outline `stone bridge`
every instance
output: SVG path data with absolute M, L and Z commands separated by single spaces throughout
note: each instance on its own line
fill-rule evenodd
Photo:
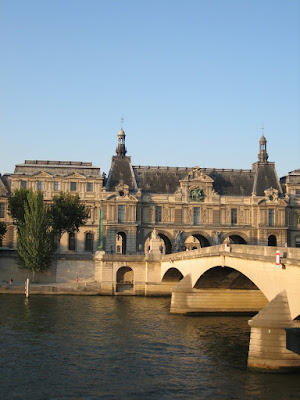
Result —
M 248 312 L 262 310 L 250 320 L 251 334 L 248 362 L 248 367 L 270 370 L 285 370 L 300 368 L 300 355 L 286 349 L 286 329 L 300 328 L 300 249 L 292 248 L 281 248 L 243 245 L 229 245 L 222 245 L 169 255 L 162 258 L 161 269 L 161 275 L 162 279 L 172 272 L 174 276 L 176 272 L 184 277 L 172 290 L 171 313 L 179 313 L 224 312 Z M 280 259 L 276 257 L 276 251 L 280 251 Z

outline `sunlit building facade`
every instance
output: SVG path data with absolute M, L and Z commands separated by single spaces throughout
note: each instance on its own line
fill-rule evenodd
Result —
M 143 254 L 148 252 L 151 233 L 155 229 L 161 240 L 161 252 L 169 253 L 215 245 L 228 241 L 239 244 L 300 247 L 300 170 L 295 170 L 279 180 L 276 171 L 274 162 L 268 161 L 267 142 L 264 136 L 260 138 L 258 159 L 249 170 L 203 168 L 197 167 L 135 166 L 128 155 L 125 143 L 125 133 L 122 128 L 119 133 L 116 154 L 112 158 L 110 170 L 107 177 L 100 174 L 100 169 L 87 162 L 75 162 L 28 160 L 16 166 L 13 174 L 1 176 L 0 183 L 0 220 L 7 223 L 8 230 L 2 241 L 2 247 L 16 247 L 16 232 L 8 213 L 7 198 L 15 189 L 28 188 L 43 191 L 45 202 L 51 202 L 52 198 L 61 191 L 79 194 L 80 198 L 90 209 L 90 218 L 80 231 L 70 235 L 66 234 L 62 236 L 59 252 L 84 254 L 93 253 L 97 250 L 112 254 Z

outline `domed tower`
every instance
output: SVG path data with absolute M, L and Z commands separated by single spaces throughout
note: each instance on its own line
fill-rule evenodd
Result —
M 259 142 L 259 149 L 258 160 L 263 163 L 267 162 L 268 158 L 267 149 L 267 142 L 266 138 L 262 135 Z
M 126 137 L 124 130 L 121 128 L 118 134 L 118 145 L 116 149 L 116 154 L 119 156 L 123 157 L 126 155 L 127 151 L 126 147 L 125 146 L 125 135 Z

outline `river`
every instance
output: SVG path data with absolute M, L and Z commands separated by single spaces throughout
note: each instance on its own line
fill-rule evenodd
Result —
M 170 298 L 62 296 L 32 296 L 26 300 L 24 296 L 0 295 L 1 313 L 0 331 L 1 345 L 0 362 L 1 368 L 0 379 L 1 399 L 60 399 L 137 399 L 141 400 L 182 399 L 268 399 L 276 400 L 300 399 L 300 374 L 266 374 L 247 371 L 247 356 L 249 337 L 248 316 L 189 316 L 173 315 L 169 314 Z

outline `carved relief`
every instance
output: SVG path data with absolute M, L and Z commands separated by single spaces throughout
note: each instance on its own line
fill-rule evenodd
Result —
M 190 208 L 188 210 L 187 218 L 187 222 L 190 224 L 194 223 L 193 222 L 193 210 L 194 209 Z
M 165 207 L 163 211 L 163 216 L 164 222 L 169 222 L 169 209 Z
M 125 184 L 123 184 L 125 183 L 121 180 L 119 184 L 115 187 L 115 190 L 121 197 L 128 196 L 129 192 L 129 186 Z
M 207 221 L 207 210 L 205 209 L 203 209 L 202 216 L 202 222 L 204 225 Z

